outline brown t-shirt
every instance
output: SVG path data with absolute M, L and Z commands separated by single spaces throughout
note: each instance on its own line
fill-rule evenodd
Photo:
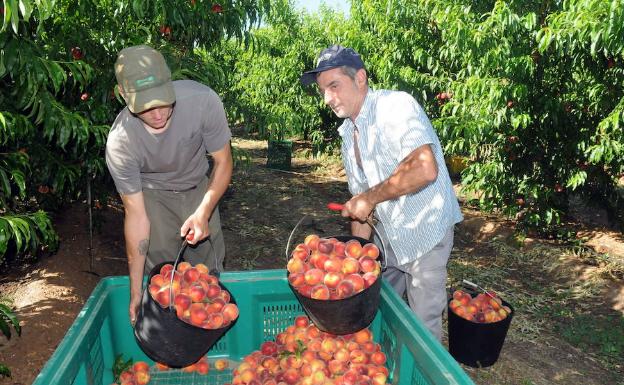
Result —
M 171 116 L 169 126 L 164 132 L 155 134 L 147 131 L 144 127 L 141 120 L 135 116 L 126 108 L 119 113 L 109 133 L 106 146 L 106 162 L 119 194 L 132 194 L 146 189 L 165 190 L 183 190 L 196 186 L 208 172 L 209 166 L 206 154 L 220 150 L 232 137 L 221 100 L 212 89 L 195 81 L 183 80 L 173 82 L 176 96 L 176 103 Z

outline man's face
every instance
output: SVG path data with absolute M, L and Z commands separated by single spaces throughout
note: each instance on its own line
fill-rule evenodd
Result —
M 169 106 L 157 107 L 144 111 L 140 113 L 136 114 L 146 125 L 155 130 L 159 130 L 165 128 L 171 116 L 173 109 L 173 105 L 167 105 Z
M 348 75 L 344 74 L 342 68 L 334 68 L 320 73 L 317 77 L 317 82 L 320 92 L 324 99 L 325 104 L 329 106 L 339 118 L 351 118 L 353 121 L 358 115 L 366 95 L 367 88 L 365 81 L 365 73 L 361 69 L 356 75 L 356 79 L 351 79 Z

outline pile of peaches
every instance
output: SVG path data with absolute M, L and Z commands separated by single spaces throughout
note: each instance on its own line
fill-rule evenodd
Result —
M 500 321 L 504 319 L 511 313 L 511 309 L 503 304 L 501 299 L 495 292 L 481 293 L 473 297 L 468 293 L 461 290 L 456 290 L 453 294 L 453 298 L 449 303 L 449 309 L 460 317 L 473 322 L 482 323 L 491 323 Z
M 142 361 L 138 361 L 129 368 L 125 370 L 120 374 L 118 382 L 111 385 L 146 385 L 151 381 L 150 368 L 147 362 Z M 200 375 L 207 375 L 210 371 L 210 365 L 207 356 L 202 356 L 198 361 L 190 365 L 180 369 L 183 373 L 196 373 Z M 220 371 L 226 370 L 229 366 L 229 362 L 227 359 L 219 358 L 213 364 L 215 370 Z M 153 373 L 171 370 L 171 368 L 164 364 L 156 362 L 154 367 L 156 370 L 152 371 Z
M 184 261 L 177 264 L 176 271 L 171 263 L 163 265 L 159 273 L 152 276 L 148 289 L 151 296 L 161 307 L 166 308 L 173 305 L 179 319 L 189 324 L 206 329 L 219 329 L 227 326 L 239 316 L 239 310 L 236 304 L 230 302 L 231 298 L 230 293 L 219 285 L 218 277 L 210 274 L 206 265 L 200 263 L 194 266 Z
M 352 334 L 338 336 L 320 331 L 306 316 L 297 316 L 293 324 L 277 335 L 274 341 L 270 340 L 262 343 L 259 349 L 246 356 L 234 370 L 231 385 L 254 384 L 283 384 L 287 385 L 304 384 L 353 384 L 386 385 L 389 371 L 385 365 L 387 359 L 379 344 L 374 342 L 372 333 L 367 327 Z
M 306 237 L 303 243 L 296 245 L 287 263 L 288 281 L 301 295 L 318 300 L 336 300 L 350 297 L 373 285 L 380 275 L 381 271 L 381 266 L 378 260 L 380 253 L 378 247 L 372 243 L 361 244 L 358 240 L 353 239 L 346 242 L 342 242 L 335 238 L 321 238 L 314 233 Z

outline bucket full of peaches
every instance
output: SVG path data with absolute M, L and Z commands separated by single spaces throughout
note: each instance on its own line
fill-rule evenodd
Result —
M 381 280 L 383 253 L 375 243 L 355 236 L 344 236 L 322 237 L 316 234 L 308 234 L 302 243 L 297 244 L 291 252 L 286 249 L 287 261 L 287 277 L 291 289 L 307 314 L 317 327 L 322 331 L 336 335 L 350 334 L 365 328 L 371 323 L 375 316 L 380 302 Z
M 513 307 L 494 292 L 485 290 L 468 280 L 464 280 L 465 284 L 471 288 L 465 290 L 459 289 L 454 291 L 448 306 L 448 328 L 449 352 L 457 361 L 472 367 L 487 367 L 492 365 L 497 361 L 514 313 Z
M 236 302 L 227 289 L 219 280 L 217 272 L 210 272 L 207 266 L 200 263 L 193 266 L 181 258 L 187 243 L 185 239 L 175 261 L 158 264 L 150 271 L 147 288 L 143 292 L 134 329 L 135 338 L 145 354 L 155 361 L 173 368 L 182 368 L 197 362 L 226 332 L 238 318 L 239 312 Z

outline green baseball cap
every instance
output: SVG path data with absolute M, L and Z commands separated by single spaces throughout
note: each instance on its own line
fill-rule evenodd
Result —
M 176 99 L 171 77 L 171 72 L 162 54 L 156 50 L 146 45 L 126 47 L 119 52 L 115 65 L 115 73 L 117 81 L 123 91 L 123 96 L 130 111 L 134 113 L 139 113 L 152 108 L 165 106 L 173 104 Z

